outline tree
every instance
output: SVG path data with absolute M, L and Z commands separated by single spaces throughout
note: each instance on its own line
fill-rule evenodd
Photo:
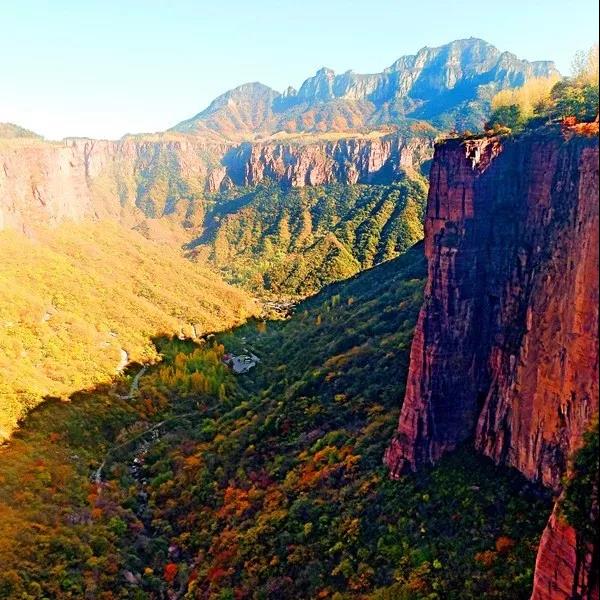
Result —
M 523 116 L 520 107 L 516 104 L 509 105 L 501 106 L 493 111 L 487 126 L 489 129 L 499 126 L 507 127 L 511 129 L 516 129 L 522 126 L 523 122 Z
M 600 468 L 599 463 L 599 446 L 598 421 L 584 436 L 584 445 L 574 454 L 572 472 L 565 485 L 565 492 L 561 507 L 566 519 L 587 542 L 592 543 L 597 536 L 599 520 L 598 513 L 598 480 Z
M 598 85 L 599 77 L 599 49 L 598 44 L 594 44 L 588 51 L 578 51 L 573 58 L 571 65 L 573 79 L 581 85 Z

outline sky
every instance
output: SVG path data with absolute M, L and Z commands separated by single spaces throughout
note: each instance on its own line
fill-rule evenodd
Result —
M 437 46 L 459 38 L 478 37 L 528 60 L 554 60 L 562 73 L 568 73 L 574 52 L 588 48 L 598 40 L 598 0 L 358 0 L 216 0 L 0 0 L 0 120 L 17 123 L 54 140 L 71 135 L 115 139 L 127 133 L 161 131 L 199 112 L 218 95 L 242 83 L 258 80 L 282 92 L 289 85 L 297 87 L 323 65 L 342 73 L 349 69 L 361 73 L 379 72 L 402 55 L 413 54 L 423 46 Z

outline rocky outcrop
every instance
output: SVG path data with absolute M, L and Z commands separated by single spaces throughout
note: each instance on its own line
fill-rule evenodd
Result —
M 510 141 L 494 139 L 446 142 L 437 149 L 431 176 L 425 231 L 429 272 L 425 301 L 419 317 L 411 357 L 408 385 L 397 433 L 386 459 L 393 473 L 437 460 L 442 454 L 473 435 L 476 447 L 497 461 L 516 467 L 531 479 L 556 487 L 566 467 L 566 461 L 598 406 L 598 272 L 598 142 L 592 138 L 574 137 L 567 142 L 555 131 Z
M 580 539 L 577 533 L 561 516 L 557 505 L 554 510 L 544 531 L 540 543 L 536 562 L 533 591 L 531 600 L 550 600 L 565 599 L 598 600 L 599 595 L 598 580 L 598 547 L 587 544 Z
M 379 137 L 357 137 L 328 142 L 316 140 L 312 143 L 265 143 L 245 144 L 233 150 L 226 156 L 227 174 L 234 184 L 242 186 L 253 186 L 268 179 L 290 187 L 301 187 L 309 185 L 320 185 L 339 182 L 344 183 L 389 183 L 400 176 L 406 170 L 417 170 L 423 162 L 432 157 L 432 143 L 429 139 L 416 137 L 404 138 L 396 133 Z
M 418 169 L 432 154 L 432 141 L 426 137 L 403 137 L 398 134 L 357 136 L 330 142 L 315 138 L 295 143 L 270 142 L 238 145 L 226 144 L 191 136 L 170 134 L 157 136 L 130 136 L 118 141 L 70 139 L 55 143 L 32 139 L 5 140 L 0 145 L 0 228 L 25 229 L 29 226 L 42 223 L 52 225 L 68 220 L 77 221 L 107 217 L 122 219 L 158 218 L 178 214 L 182 222 L 188 219 L 205 195 L 238 186 L 253 186 L 268 179 L 286 186 L 297 187 L 338 182 L 343 183 L 369 182 L 388 183 L 398 178 L 404 170 Z
M 428 280 L 413 342 L 407 388 L 397 431 L 384 457 L 393 477 L 433 462 L 469 438 L 480 452 L 503 464 L 518 468 L 525 476 L 558 490 L 570 455 L 580 445 L 583 432 L 598 409 L 598 139 L 578 136 L 555 128 L 530 133 L 513 140 L 488 139 L 446 142 L 437 147 L 432 168 L 425 228 Z M 552 550 L 571 547 L 569 528 L 553 517 L 546 531 L 538 564 L 543 561 L 547 572 L 556 572 L 555 591 L 569 586 L 561 571 L 570 572 L 567 553 Z M 555 595 L 534 597 L 571 598 L 556 591 Z M 548 579 L 539 571 L 535 581 Z

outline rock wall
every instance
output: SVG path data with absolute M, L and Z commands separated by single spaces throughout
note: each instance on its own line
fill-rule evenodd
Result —
M 407 389 L 396 433 L 384 457 L 393 477 L 433 462 L 465 440 L 472 440 L 476 448 L 496 462 L 517 467 L 525 476 L 558 490 L 571 453 L 579 446 L 583 432 L 598 408 L 598 139 L 577 136 L 557 128 L 524 135 L 512 141 L 493 138 L 467 141 L 452 140 L 437 147 L 432 168 L 425 228 L 428 281 L 412 347 Z M 560 546 L 564 529 L 550 522 L 544 547 Z M 546 554 L 539 561 L 557 560 L 546 568 L 572 574 L 561 553 Z M 570 587 L 565 579 L 555 589 Z M 558 593 L 552 598 L 569 598 Z
M 416 169 L 432 155 L 432 142 L 425 138 L 411 138 L 406 140 L 397 134 L 374 137 L 358 137 L 329 142 L 316 139 L 299 143 L 270 142 L 234 145 L 182 134 L 165 134 L 153 136 L 130 136 L 118 141 L 71 139 L 56 143 L 33 139 L 0 140 L 0 228 L 26 229 L 30 225 L 43 223 L 53 225 L 65 220 L 110 217 L 123 218 L 140 210 L 143 217 L 156 218 L 175 213 L 187 215 L 194 201 L 205 195 L 238 186 L 252 186 L 269 179 L 287 186 L 317 185 L 336 182 L 350 183 L 369 182 L 389 183 L 398 177 L 404 169 Z
M 541 537 L 535 568 L 534 585 L 531 600 L 550 600 L 565 599 L 598 600 L 599 596 L 598 579 L 598 546 L 592 546 L 584 543 L 579 539 L 576 531 L 562 519 L 556 506 Z
M 157 140 L 130 137 L 117 141 L 95 140 L 79 138 L 67 139 L 62 142 L 48 142 L 32 139 L 0 140 L 0 228 L 26 229 L 30 226 L 39 224 L 54 225 L 66 220 L 77 221 L 107 217 L 123 217 L 125 211 L 136 207 L 146 212 L 150 202 L 164 213 L 170 198 L 174 201 L 185 199 L 198 192 L 198 186 L 203 186 L 209 170 L 208 165 L 213 154 L 223 154 L 228 148 L 216 145 L 209 147 L 202 141 L 182 138 Z M 161 216 L 156 209 L 151 216 Z
M 264 143 L 246 144 L 233 150 L 224 160 L 228 168 L 226 173 L 235 185 L 255 185 L 268 178 L 288 186 L 299 187 L 340 182 L 352 184 L 357 183 L 388 183 L 394 180 L 405 170 L 417 170 L 423 162 L 432 157 L 432 143 L 424 138 L 406 138 L 393 134 L 380 137 L 340 139 L 336 141 L 295 144 Z

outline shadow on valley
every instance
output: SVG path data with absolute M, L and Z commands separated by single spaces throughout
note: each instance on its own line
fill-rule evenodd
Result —
M 110 384 L 74 394 L 69 402 L 49 400 L 29 413 L 11 441 L 0 450 L 0 563 L 0 598 L 136 598 L 289 599 L 529 598 L 536 547 L 550 507 L 548 496 L 515 472 L 499 468 L 464 447 L 425 472 L 390 482 L 382 463 L 383 452 L 393 432 L 404 391 L 412 332 L 422 299 L 425 271 L 422 243 L 400 257 L 326 289 L 298 305 L 289 320 L 252 321 L 233 330 L 206 337 L 202 344 L 161 335 L 153 340 L 162 359 L 151 366 L 132 365 Z M 224 361 L 225 354 L 258 356 L 260 360 L 247 373 L 236 375 Z

